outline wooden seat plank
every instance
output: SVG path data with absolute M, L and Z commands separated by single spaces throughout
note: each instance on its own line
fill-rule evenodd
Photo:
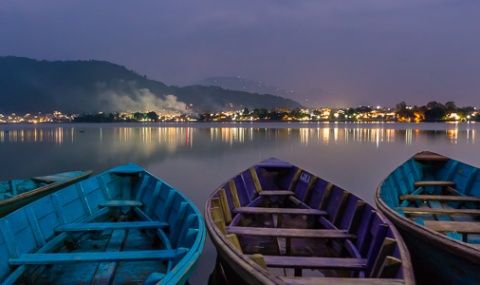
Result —
M 475 222 L 469 221 L 462 222 L 460 221 L 448 221 L 446 222 L 442 221 L 424 220 L 424 225 L 428 228 L 440 232 L 452 232 L 469 233 L 473 233 L 480 234 L 480 221 Z
M 437 208 L 432 208 L 424 207 L 420 208 L 414 207 L 398 207 L 394 209 L 397 210 L 401 210 L 406 214 L 439 214 L 454 215 L 458 214 L 469 215 L 480 215 L 480 209 L 469 209 Z
M 465 196 L 443 195 L 401 195 L 403 196 L 399 196 L 400 200 L 414 200 L 435 201 L 439 201 L 458 202 L 471 202 L 480 203 L 480 197 Z
M 264 190 L 260 192 L 259 191 L 259 196 L 290 196 L 294 195 L 294 192 L 287 190 Z
M 239 208 L 236 208 L 232 210 L 233 213 L 250 214 L 286 214 L 309 215 L 326 215 L 327 213 L 328 212 L 316 209 L 311 209 L 289 208 L 272 208 L 252 207 L 243 207 Z
M 367 261 L 366 259 L 349 258 L 333 257 L 314 257 L 292 256 L 286 256 L 282 255 L 278 256 L 271 256 L 265 255 L 263 258 L 267 266 L 272 267 L 302 268 L 317 269 L 321 268 L 326 269 L 366 269 Z
M 354 284 L 359 285 L 401 285 L 406 283 L 401 279 L 374 278 L 347 278 L 325 277 L 304 277 L 284 276 L 279 277 L 287 284 L 296 285 L 329 285 L 333 284 L 338 285 L 350 285 Z
M 452 181 L 417 181 L 415 182 L 414 183 L 415 188 L 416 187 L 435 186 L 447 187 L 447 186 L 451 187 L 455 187 L 456 183 Z
M 245 235 L 264 236 L 284 237 L 295 238 L 337 238 L 344 239 L 355 238 L 356 236 L 347 232 L 348 231 L 342 230 L 318 229 L 302 229 L 280 228 L 268 228 L 246 227 L 240 227 L 230 226 L 226 228 L 228 233 Z
M 140 201 L 132 200 L 106 200 L 99 203 L 99 206 L 104 207 L 123 207 L 127 206 L 134 207 L 140 207 L 144 204 Z
M 134 222 L 109 222 L 87 223 L 74 223 L 61 225 L 56 227 L 55 230 L 56 232 L 71 231 L 93 231 L 104 230 L 135 229 L 158 228 L 165 228 L 169 226 L 169 224 L 165 222 L 155 221 L 138 221 Z
M 167 260 L 176 258 L 179 254 L 184 254 L 186 250 L 180 249 L 178 250 L 153 250 L 137 251 L 115 252 L 93 252 L 71 253 L 43 253 L 23 254 L 17 258 L 10 258 L 8 261 L 10 265 L 56 264 L 61 263 L 97 262 L 124 261 L 134 261 L 157 260 Z

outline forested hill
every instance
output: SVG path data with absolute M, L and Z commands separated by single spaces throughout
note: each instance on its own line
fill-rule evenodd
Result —
M 273 95 L 227 90 L 219 87 L 198 85 L 185 87 L 169 86 L 141 75 L 122 66 L 104 61 L 41 61 L 32 59 L 8 56 L 0 58 L 0 112 L 48 112 L 56 110 L 68 113 L 96 112 L 100 111 L 109 112 L 148 110 L 158 111 L 165 110 L 173 110 L 184 111 L 187 107 L 200 112 L 206 112 L 230 109 L 257 108 L 292 108 L 303 107 L 298 103 L 289 99 Z

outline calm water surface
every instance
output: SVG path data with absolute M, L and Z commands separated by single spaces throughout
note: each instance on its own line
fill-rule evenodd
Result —
M 420 124 L 292 123 L 276 123 L 208 124 L 78 124 L 0 125 L 0 180 L 28 177 L 66 171 L 90 169 L 97 173 L 128 162 L 136 163 L 187 195 L 202 212 L 206 199 L 218 185 L 255 163 L 270 157 L 276 157 L 297 165 L 351 192 L 373 204 L 373 195 L 376 187 L 386 175 L 416 152 L 428 150 L 440 153 L 476 166 L 480 166 L 480 124 Z M 189 282 L 193 285 L 207 284 L 208 276 L 213 268 L 216 252 L 208 238 L 199 266 Z

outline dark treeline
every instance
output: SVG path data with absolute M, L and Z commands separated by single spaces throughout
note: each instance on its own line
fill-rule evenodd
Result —
M 297 108 L 291 109 L 277 109 L 269 110 L 265 108 L 256 108 L 252 110 L 245 108 L 243 110 L 208 113 L 195 113 L 165 116 L 161 116 L 154 112 L 116 113 L 111 113 L 107 114 L 103 113 L 81 115 L 75 118 L 73 122 L 167 122 L 190 121 L 208 122 L 221 121 L 225 122 L 232 121 L 289 121 L 293 120 L 304 121 L 386 121 L 409 122 L 431 122 L 454 121 L 480 121 L 480 113 L 473 107 L 457 107 L 455 103 L 451 101 L 444 104 L 434 101 L 432 101 L 423 106 L 410 106 L 403 102 L 397 104 L 394 110 L 389 108 L 372 108 L 368 106 L 361 106 L 354 108 L 348 108 L 332 109 L 328 108 L 304 109 Z
M 423 106 L 407 106 L 406 102 L 397 103 L 395 110 L 398 121 L 421 121 L 432 122 L 456 120 L 461 121 L 480 121 L 480 116 L 478 112 L 475 108 L 470 106 L 464 107 L 457 107 L 453 101 L 449 101 L 444 104 L 434 101 L 432 101 Z

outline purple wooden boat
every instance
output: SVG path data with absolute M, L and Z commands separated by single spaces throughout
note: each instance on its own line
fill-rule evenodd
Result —
M 298 167 L 274 158 L 270 158 L 257 164 L 233 177 L 216 189 L 207 202 L 205 209 L 205 220 L 210 237 L 217 250 L 217 263 L 209 281 L 210 284 L 404 284 L 415 284 L 409 253 L 400 235 L 387 219 L 370 205 L 354 195 Z

